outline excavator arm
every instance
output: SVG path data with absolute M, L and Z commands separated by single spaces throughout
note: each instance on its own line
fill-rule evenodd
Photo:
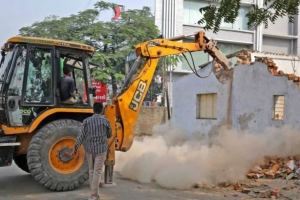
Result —
M 106 183 L 112 182 L 112 171 L 115 160 L 115 150 L 124 151 L 129 150 L 132 144 L 134 136 L 134 130 L 141 107 L 143 101 L 151 84 L 152 80 L 160 58 L 165 56 L 181 54 L 187 52 L 203 51 L 209 53 L 216 61 L 222 65 L 224 69 L 229 69 L 229 62 L 225 55 L 220 52 L 213 41 L 207 39 L 204 32 L 200 32 L 194 35 L 194 42 L 181 42 L 186 36 L 168 39 L 155 39 L 137 45 L 136 48 L 137 59 L 132 68 L 119 95 L 113 99 L 112 104 L 106 107 L 105 114 L 109 121 L 112 127 L 113 136 L 109 141 L 108 157 L 106 162 L 105 179 Z
M 136 46 L 136 54 L 149 59 L 159 58 L 170 55 L 176 55 L 181 54 L 187 52 L 204 51 L 211 55 L 214 59 L 224 67 L 222 68 L 229 69 L 229 61 L 223 53 L 216 47 L 216 43 L 212 40 L 210 40 L 206 37 L 204 32 L 199 32 L 194 35 L 194 42 L 186 43 L 188 42 L 182 42 L 182 40 L 187 38 L 190 36 L 181 36 L 173 38 L 167 39 L 156 39 L 142 43 Z

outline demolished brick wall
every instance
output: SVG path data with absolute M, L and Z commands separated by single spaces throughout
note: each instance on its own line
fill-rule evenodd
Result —
M 266 52 L 266 57 L 257 58 L 256 61 L 261 62 L 267 65 L 269 72 L 274 76 L 285 76 L 289 79 L 287 80 L 291 80 L 294 82 L 299 86 L 300 86 L 300 77 L 290 73 L 286 73 L 281 70 L 278 70 L 278 66 L 277 65 L 274 61 L 274 59 L 268 57 Z M 252 64 L 251 59 L 251 53 L 253 53 L 252 51 L 246 50 L 242 50 L 236 53 L 237 60 L 237 64 L 241 64 L 250 65 Z

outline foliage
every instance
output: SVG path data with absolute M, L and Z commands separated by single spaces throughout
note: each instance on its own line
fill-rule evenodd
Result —
M 251 28 L 255 27 L 263 23 L 267 28 L 269 22 L 274 23 L 280 17 L 288 16 L 290 22 L 294 22 L 295 15 L 298 15 L 299 10 L 298 9 L 300 2 L 300 0 L 264 0 L 264 6 L 261 8 L 256 5 L 253 5 L 250 10 L 247 14 L 248 20 L 248 27 Z M 204 29 L 211 29 L 215 32 L 218 32 L 222 21 L 229 23 L 233 23 L 236 19 L 238 15 L 239 9 L 241 5 L 241 0 L 218 0 L 205 7 L 198 9 L 203 14 L 203 18 L 198 21 L 198 24 L 204 25 Z
M 162 58 L 159 62 L 160 62 L 159 65 L 165 66 L 163 67 L 169 70 L 172 70 L 173 71 L 176 67 L 178 63 L 178 62 L 182 61 L 182 56 L 180 55 L 170 55 L 172 56 L 167 56 Z
M 77 14 L 66 17 L 51 16 L 44 19 L 44 21 L 34 23 L 31 26 L 20 28 L 20 35 L 45 37 L 82 42 L 94 46 L 96 51 L 92 59 L 92 62 L 104 67 L 92 69 L 92 75 L 98 80 L 107 81 L 111 79 L 121 80 L 124 79 L 125 60 L 127 55 L 134 50 L 134 45 L 143 41 L 158 37 L 158 30 L 154 23 L 154 18 L 149 8 L 145 7 L 141 10 L 133 10 L 123 11 L 121 20 L 115 21 L 101 21 L 97 19 L 103 11 L 114 8 L 115 4 L 102 1 L 100 1 L 95 4 L 93 9 L 89 9 L 82 11 Z M 109 78 L 112 74 L 114 77 Z

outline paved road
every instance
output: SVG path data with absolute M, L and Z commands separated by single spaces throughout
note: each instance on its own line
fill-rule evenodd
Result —
M 116 179 L 117 186 L 109 188 L 102 188 L 102 200 L 156 200 L 154 199 L 163 200 L 177 200 L 181 199 L 188 200 L 192 200 L 201 199 L 210 200 L 241 199 L 241 196 L 235 196 L 234 193 L 227 193 L 227 191 L 225 196 L 222 192 L 205 191 L 197 189 L 190 191 L 167 190 L 160 188 L 154 184 L 141 184 L 131 181 L 122 179 L 118 176 Z M 9 167 L 0 168 L 0 200 L 41 200 L 84 200 L 88 198 L 88 191 L 89 193 L 88 185 L 86 184 L 76 191 L 64 192 L 52 192 L 42 187 L 33 180 L 30 175 L 20 170 L 14 165 Z

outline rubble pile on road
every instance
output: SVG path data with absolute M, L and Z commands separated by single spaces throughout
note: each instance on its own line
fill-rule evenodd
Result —
M 286 191 L 294 190 L 296 188 L 300 186 L 300 156 L 281 157 L 273 156 L 272 157 L 268 156 L 263 159 L 260 163 L 256 165 L 249 171 L 247 175 L 248 179 L 244 181 L 236 183 L 225 183 L 219 184 L 220 187 L 229 188 L 234 190 L 248 195 L 254 198 L 269 198 L 276 199 L 283 196 Z M 286 182 L 284 187 L 282 184 L 275 186 L 271 184 L 267 181 L 274 181 L 273 179 Z
M 236 183 L 222 183 L 218 185 L 219 187 L 237 191 L 238 192 L 245 194 L 253 198 L 269 198 L 276 199 L 282 196 L 282 191 L 286 189 L 285 188 L 270 185 L 270 184 L 264 182 L 260 182 L 257 180 L 252 180 L 248 181 L 244 181 Z M 286 190 L 293 189 L 295 189 L 291 187 Z M 292 185 L 296 187 L 293 183 Z
M 296 179 L 300 178 L 300 159 L 299 155 L 294 157 L 288 157 L 284 158 L 276 157 L 265 157 L 263 162 L 259 165 L 254 166 L 249 172 L 246 176 L 251 179 L 266 178 L 272 178 L 270 179 L 279 178 L 283 178 L 288 180 L 292 179 Z
M 234 189 L 243 193 L 247 194 L 252 197 L 255 198 L 269 198 L 276 199 L 280 197 L 281 195 L 281 191 L 280 189 L 276 187 L 274 188 L 266 184 L 265 184 L 254 183 L 245 185 L 241 184 L 236 184 Z

